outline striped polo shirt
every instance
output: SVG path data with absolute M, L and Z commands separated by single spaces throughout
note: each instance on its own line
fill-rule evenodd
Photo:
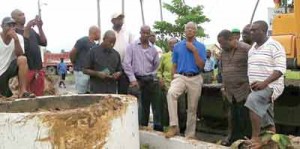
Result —
M 286 72 L 286 57 L 285 50 L 280 43 L 276 41 L 270 37 L 264 44 L 257 48 L 255 48 L 256 43 L 253 45 L 248 54 L 248 71 L 249 83 L 251 84 L 256 81 L 262 81 L 266 80 L 269 76 L 271 76 L 274 70 L 280 71 L 283 74 Z M 282 93 L 284 88 L 284 74 L 280 78 L 274 81 L 267 86 L 273 89 L 272 100 L 274 100 L 279 97 Z

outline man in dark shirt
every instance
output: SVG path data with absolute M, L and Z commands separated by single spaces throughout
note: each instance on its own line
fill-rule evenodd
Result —
M 247 73 L 247 68 L 248 52 L 251 46 L 243 42 L 238 41 L 233 34 L 233 33 L 228 30 L 222 30 L 218 36 L 218 41 L 222 49 L 221 58 L 222 64 L 221 68 L 226 97 L 230 104 L 230 108 L 228 112 L 228 129 L 229 133 L 226 139 L 222 141 L 222 145 L 228 146 L 235 141 L 239 139 L 243 139 L 245 136 L 250 137 L 251 133 L 251 125 L 249 117 L 248 110 L 244 105 L 245 102 L 250 91 L 249 83 Z
M 43 22 L 39 16 L 38 16 L 34 19 L 29 21 L 25 27 L 25 23 L 26 21 L 24 13 L 21 10 L 17 9 L 13 11 L 12 11 L 11 15 L 12 17 L 16 22 L 16 32 L 19 34 L 23 35 L 24 39 L 25 49 L 25 54 L 27 58 L 29 68 L 28 77 L 28 90 L 38 96 L 42 96 L 44 93 L 44 86 L 45 72 L 41 69 L 43 68 L 42 64 L 41 51 L 39 46 L 47 46 L 47 40 L 42 27 L 43 26 Z M 33 29 L 34 26 L 37 26 L 39 33 L 38 35 Z
M 253 41 L 250 33 L 251 25 L 252 24 L 248 24 L 243 28 L 242 33 L 242 42 L 244 42 L 250 45 L 253 45 L 254 42 Z
M 89 28 L 89 36 L 87 36 L 83 37 L 78 40 L 73 48 L 70 53 L 70 57 L 72 64 L 73 62 L 74 68 L 75 82 L 75 86 L 77 93 L 81 94 L 88 93 L 89 91 L 89 75 L 87 75 L 82 72 L 83 66 L 84 63 L 88 53 L 92 47 L 96 45 L 95 42 L 96 41 L 100 39 L 100 30 L 98 27 L 94 26 L 93 26 Z
M 90 87 L 91 93 L 110 93 L 115 94 L 117 89 L 117 81 L 119 78 L 121 74 L 122 70 L 121 61 L 119 53 L 115 50 L 113 49 L 116 39 L 115 33 L 110 30 L 105 33 L 102 44 L 91 49 L 87 55 L 86 60 L 83 71 L 85 74 L 90 75 Z

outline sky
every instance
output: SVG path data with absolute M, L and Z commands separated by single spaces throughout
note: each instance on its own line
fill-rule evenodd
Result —
M 73 47 L 76 41 L 80 38 L 88 35 L 88 28 L 93 25 L 97 25 L 97 0 L 40 0 L 41 2 L 42 18 L 44 23 L 43 28 L 48 40 L 47 50 L 54 52 L 59 52 L 63 49 L 66 51 L 70 51 Z M 217 42 L 216 37 L 219 32 L 223 29 L 227 29 L 238 28 L 242 30 L 243 27 L 250 22 L 251 17 L 256 1 L 257 0 L 185 0 L 187 5 L 191 6 L 204 5 L 204 14 L 212 21 L 202 24 L 202 26 L 209 37 L 202 41 L 206 44 L 213 44 Z M 15 9 L 21 9 L 25 14 L 27 22 L 28 21 L 34 18 L 38 13 L 38 0 L 0 0 L 0 19 L 10 15 L 11 11 Z M 139 0 L 125 0 L 125 28 L 131 32 L 137 37 L 139 36 L 139 30 L 142 23 L 141 13 Z M 111 15 L 116 12 L 121 12 L 121 0 L 100 0 L 101 26 L 102 34 L 112 28 L 111 19 Z M 144 0 L 144 11 L 146 24 L 152 26 L 154 22 L 160 20 L 159 0 Z M 268 7 L 274 7 L 273 0 L 261 0 L 258 6 L 254 20 L 263 20 L 268 21 Z M 174 22 L 175 16 L 166 10 L 164 8 L 163 13 L 164 20 L 170 22 Z M 170 3 L 172 0 L 162 0 L 163 3 Z

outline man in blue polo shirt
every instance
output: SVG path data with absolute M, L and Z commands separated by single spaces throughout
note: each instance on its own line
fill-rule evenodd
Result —
M 190 22 L 185 25 L 185 31 L 186 39 L 182 41 L 175 45 L 172 58 L 173 64 L 173 69 L 172 73 L 173 79 L 170 86 L 167 97 L 169 114 L 170 120 L 170 127 L 166 133 L 166 138 L 172 137 L 179 133 L 178 125 L 177 108 L 177 101 L 179 96 L 183 93 L 187 91 L 188 97 L 187 124 L 185 133 L 185 137 L 190 138 L 195 138 L 196 120 L 197 116 L 196 116 L 198 101 L 201 94 L 203 79 L 200 73 L 203 69 L 205 64 L 206 56 L 206 50 L 204 45 L 196 40 L 197 25 L 193 22 Z

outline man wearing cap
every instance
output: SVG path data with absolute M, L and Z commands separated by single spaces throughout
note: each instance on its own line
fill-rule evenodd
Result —
M 15 25 L 16 25 L 15 21 L 11 18 L 9 17 L 5 17 L 2 21 L 1 25 L 2 29 L 0 41 L 0 62 L 1 60 L 0 67 L 0 96 L 4 96 L 8 97 L 12 96 L 12 93 L 9 87 L 9 79 L 15 76 L 18 76 L 19 86 L 20 86 L 19 93 L 18 97 L 34 97 L 34 94 L 29 93 L 26 89 L 27 85 L 27 78 L 26 78 L 28 71 L 27 59 L 24 55 L 23 57 L 24 51 L 24 40 L 22 36 L 16 34 L 15 29 Z
M 76 90 L 78 94 L 84 94 L 89 92 L 89 82 L 90 76 L 86 74 L 83 73 L 83 64 L 84 64 L 89 51 L 90 51 L 90 49 L 96 45 L 95 42 L 96 41 L 100 39 L 100 29 L 96 26 L 91 26 L 89 29 L 89 35 L 87 36 L 85 36 L 77 40 L 76 43 L 70 53 L 70 59 L 74 66 L 75 86 Z
M 25 43 L 25 54 L 27 58 L 28 62 L 29 69 L 28 76 L 28 90 L 32 92 L 36 95 L 41 97 L 44 93 L 44 85 L 45 73 L 42 68 L 43 68 L 42 64 L 41 51 L 39 46 L 46 46 L 47 44 L 47 40 L 42 27 L 43 26 L 43 22 L 39 16 L 36 17 L 36 18 L 29 21 L 25 27 L 25 23 L 26 21 L 24 13 L 21 10 L 17 9 L 13 11 L 12 10 L 11 16 L 15 19 L 16 23 L 16 32 L 19 34 L 23 35 Z M 38 35 L 32 27 L 37 26 L 39 33 Z
M 111 18 L 111 22 L 112 22 L 113 26 L 112 28 L 116 35 L 116 40 L 115 44 L 113 48 L 120 54 L 121 60 L 122 62 L 124 59 L 125 55 L 127 46 L 131 43 L 133 42 L 134 38 L 132 34 L 126 30 L 125 29 L 123 26 L 124 22 L 124 18 L 125 16 L 121 13 L 114 13 Z M 118 81 L 118 93 L 121 94 L 127 94 L 127 93 L 129 82 L 128 78 L 124 72 L 123 72 Z
M 240 38 L 240 34 L 241 34 L 239 29 L 237 28 L 233 28 L 231 31 L 234 38 L 238 40 L 239 42 Z

